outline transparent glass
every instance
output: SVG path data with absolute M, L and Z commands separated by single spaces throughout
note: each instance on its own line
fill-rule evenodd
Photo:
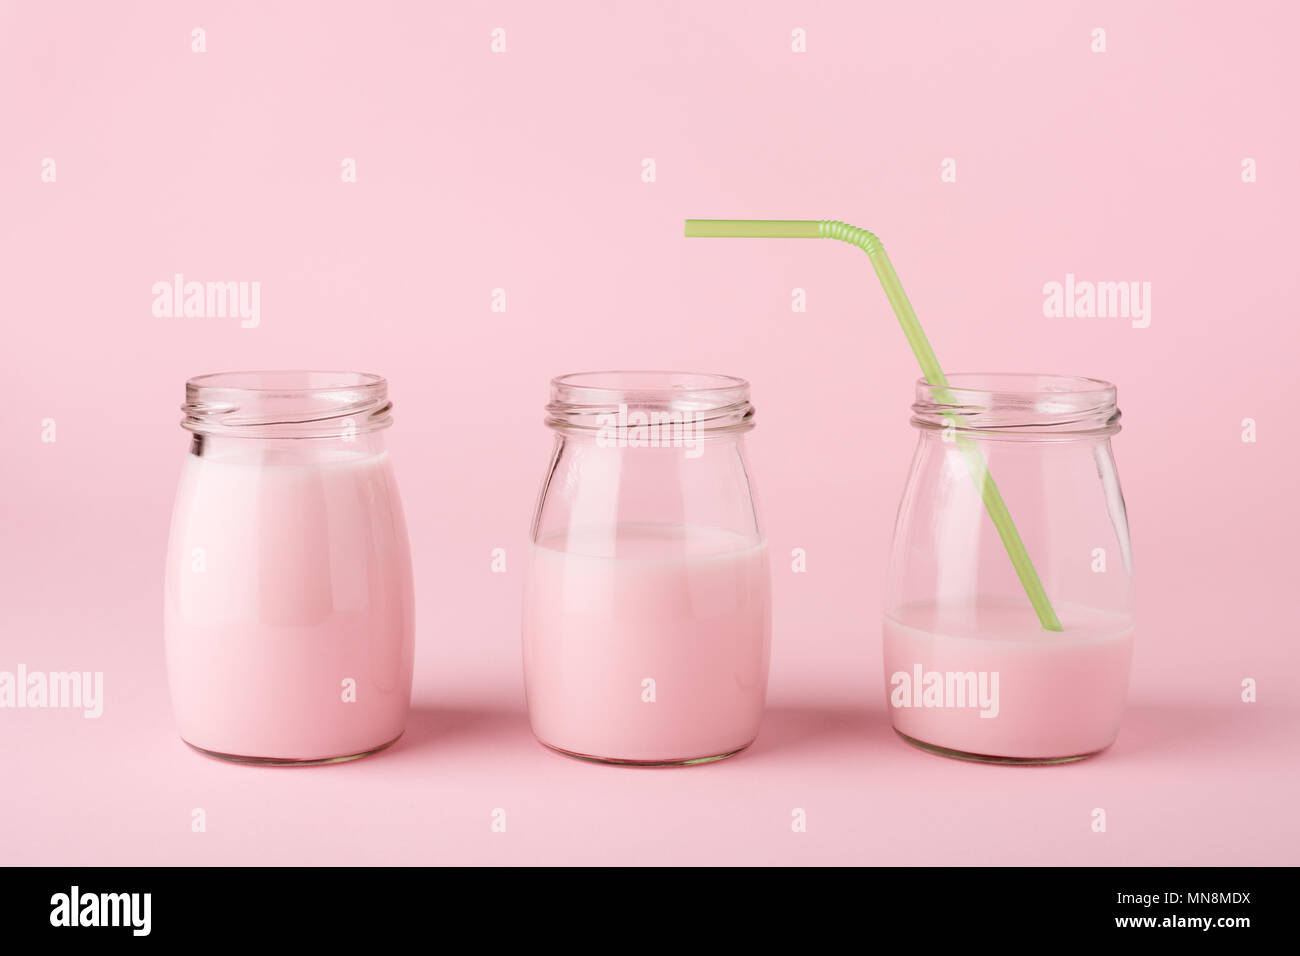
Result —
M 1133 567 L 1127 517 L 1110 439 L 1120 429 L 1115 387 L 1087 378 L 1009 374 L 952 375 L 947 390 L 918 382 L 912 420 L 920 433 L 897 518 L 889 574 L 884 625 L 885 687 L 894 729 L 909 742 L 944 755 L 999 762 L 1061 762 L 1093 755 L 1114 742 L 1126 701 L 1133 636 Z M 964 443 L 979 447 L 1064 630 L 1045 630 L 988 515 Z
M 553 380 L 547 422 L 557 435 L 535 514 L 523 612 L 523 647 L 526 690 L 532 730 L 543 744 L 574 757 L 636 765 L 677 765 L 719 760 L 748 746 L 757 735 L 765 700 L 770 644 L 769 566 L 745 460 L 744 438 L 754 423 L 747 382 L 727 376 L 671 372 L 601 372 L 565 376 Z
M 313 763 L 351 759 L 386 747 L 403 733 L 409 708 L 414 652 L 413 586 L 405 522 L 382 431 L 392 422 L 385 380 L 357 372 L 225 372 L 189 380 L 182 426 L 192 433 L 179 480 L 166 559 L 165 640 L 170 691 L 180 735 L 189 745 L 211 755 L 252 763 Z

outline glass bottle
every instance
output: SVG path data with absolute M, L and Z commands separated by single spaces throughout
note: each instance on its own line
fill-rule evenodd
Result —
M 1095 379 L 1025 374 L 966 374 L 951 376 L 946 390 L 918 382 L 912 422 L 920 433 L 895 527 L 884 622 L 884 669 L 889 710 L 896 733 L 915 745 L 944 755 L 1007 763 L 1065 762 L 1096 754 L 1115 740 L 1126 699 L 1133 638 L 1133 575 L 1128 523 L 1110 439 L 1120 429 L 1115 386 Z M 980 449 L 1063 630 L 1045 630 L 987 512 L 969 452 Z
M 553 379 L 547 422 L 557 435 L 533 520 L 522 629 L 526 691 L 532 730 L 542 743 L 568 755 L 621 764 L 668 765 L 707 762 L 734 754 L 754 741 L 764 706 L 770 647 L 769 566 L 746 467 L 744 438 L 755 422 L 746 381 L 728 376 L 673 372 L 627 371 L 574 374 Z
M 409 707 L 413 664 L 413 592 L 407 533 L 383 432 L 393 421 L 384 378 L 355 372 L 278 371 L 224 373 L 197 377 L 187 383 L 182 426 L 191 433 L 174 507 L 167 558 L 165 593 L 165 639 L 170 689 L 180 736 L 196 750 L 232 760 L 269 763 L 331 762 L 361 756 L 390 745 L 403 732 Z

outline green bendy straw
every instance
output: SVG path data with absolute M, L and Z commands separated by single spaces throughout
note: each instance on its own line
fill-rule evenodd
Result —
M 936 388 L 936 397 L 945 404 L 958 404 L 947 390 L 948 382 L 880 240 L 870 232 L 838 221 L 778 220 L 714 220 L 686 219 L 685 237 L 804 238 L 835 238 L 861 248 L 868 256 L 927 382 Z M 1019 534 L 976 442 L 958 434 L 956 441 L 962 451 L 972 477 L 1023 587 L 1044 629 L 1054 631 L 1063 630 Z M 946 412 L 945 417 L 956 426 L 963 419 L 958 415 Z

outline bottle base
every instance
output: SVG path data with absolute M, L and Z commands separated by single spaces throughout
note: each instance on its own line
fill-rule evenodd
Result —
M 193 750 L 205 756 L 229 762 L 248 765 L 297 767 L 316 766 L 348 762 L 366 757 L 380 752 L 392 746 L 403 735 L 399 734 L 387 742 L 357 753 L 321 758 L 277 758 L 232 754 L 207 749 L 181 739 Z
M 539 739 L 539 743 L 549 750 L 566 757 L 586 762 L 614 766 L 648 768 L 663 768 L 693 766 L 717 762 L 740 753 L 748 748 L 753 741 L 729 751 L 709 756 L 681 759 L 651 760 L 636 760 L 599 756 L 570 751 L 547 743 Z
M 909 736 L 894 728 L 894 732 L 904 741 L 917 748 L 928 753 L 953 759 L 990 764 L 1029 766 L 1044 766 L 1073 763 L 1088 759 L 1108 749 L 1109 745 L 1087 753 L 1074 755 L 1050 757 L 1015 757 L 981 754 L 957 750 L 926 742 Z

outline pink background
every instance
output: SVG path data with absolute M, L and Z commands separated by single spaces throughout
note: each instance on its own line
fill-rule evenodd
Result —
M 1237 12 L 1216 3 L 819 4 L 3 3 L 0 10 L 0 254 L 5 294 L 0 669 L 104 671 L 106 708 L 98 722 L 67 711 L 0 710 L 0 861 L 11 863 L 1297 863 L 1298 831 L 1295 573 L 1298 163 L 1294 5 L 1262 2 Z M 1041 771 L 979 766 L 925 756 L 893 738 L 882 696 L 879 621 L 890 530 L 915 435 L 907 423 L 915 366 L 864 255 L 838 243 L 683 240 L 685 217 L 842 218 L 881 235 L 946 368 L 1090 374 L 1117 382 L 1126 429 L 1115 441 L 1138 554 L 1139 631 L 1129 713 L 1118 744 L 1096 761 Z M 390 435 L 413 542 L 419 605 L 415 712 L 405 738 L 385 755 L 339 767 L 276 771 L 226 765 L 190 753 L 172 729 L 160 636 L 163 547 L 186 436 L 177 426 L 184 379 L 202 372 L 279 367 L 368 369 L 389 377 L 398 420 Z M 773 555 L 808 550 L 806 575 L 775 562 L 773 678 L 763 733 L 750 752 L 722 764 L 679 771 L 617 770 L 561 759 L 533 742 L 524 717 L 518 629 L 525 534 L 552 437 L 540 423 L 551 375 L 606 367 L 677 368 L 745 375 L 760 413 L 751 448 Z M 151 285 L 172 275 L 262 282 L 261 327 L 241 330 L 237 319 L 155 319 Z M 1152 320 L 1043 318 L 1043 283 L 1078 278 L 1152 282 Z M 490 573 L 492 548 L 507 548 L 509 573 Z M 1108 810 L 1109 832 L 1090 832 L 1092 808 Z M 1245 677 L 1259 681 L 1259 703 L 1239 701 Z M 207 833 L 190 832 L 191 808 L 207 810 Z M 506 29 L 507 53 L 490 53 L 492 28 Z M 357 159 L 358 183 L 341 183 L 343 158 Z M 191 28 L 206 29 L 207 53 L 191 53 Z M 1093 27 L 1106 29 L 1107 53 L 1090 53 Z M 807 289 L 808 312 L 791 312 L 792 288 Z M 507 312 L 489 311 L 494 287 L 507 289 Z M 807 810 L 808 832 L 790 832 L 794 807 Z M 1242 158 L 1257 160 L 1258 182 L 1242 183 Z M 939 181 L 943 158 L 956 159 L 957 182 Z M 57 442 L 40 442 L 43 418 L 57 420 Z M 807 30 L 807 53 L 791 52 L 793 28 Z M 488 828 L 496 807 L 507 810 L 507 833 Z M 1246 417 L 1258 421 L 1258 442 L 1240 440 Z M 56 160 L 57 182 L 40 181 L 45 157 Z M 644 157 L 656 160 L 657 182 L 641 181 Z

